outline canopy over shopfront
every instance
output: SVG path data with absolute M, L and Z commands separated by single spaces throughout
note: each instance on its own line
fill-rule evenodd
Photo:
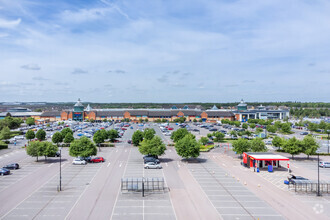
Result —
M 279 162 L 282 161 L 287 161 L 287 165 L 290 159 L 280 155 L 278 155 L 271 153 L 259 152 L 261 153 L 251 152 L 244 152 L 243 155 L 243 164 L 244 164 L 248 167 L 257 167 L 262 168 L 267 167 L 270 165 L 271 165 L 275 168 L 281 167 L 280 166 Z

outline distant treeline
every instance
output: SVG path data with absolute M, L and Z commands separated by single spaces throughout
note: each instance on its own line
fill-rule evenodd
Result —
M 330 109 L 328 108 L 315 109 L 309 108 L 291 108 L 290 111 L 290 116 L 293 117 L 293 116 L 297 118 L 310 117 L 315 117 L 317 118 L 323 116 L 329 117 L 330 115 Z

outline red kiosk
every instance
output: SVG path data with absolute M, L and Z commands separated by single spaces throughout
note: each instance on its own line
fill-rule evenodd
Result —
M 254 167 L 263 168 L 267 168 L 270 164 L 273 168 L 277 168 L 280 167 L 279 161 L 287 161 L 287 165 L 288 164 L 290 159 L 280 155 L 272 154 L 274 153 L 256 152 L 244 152 L 243 155 L 243 164 L 248 167 Z

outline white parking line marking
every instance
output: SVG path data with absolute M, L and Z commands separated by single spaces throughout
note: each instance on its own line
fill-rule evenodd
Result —
M 109 167 L 111 163 L 109 162 L 107 166 L 108 167 Z
M 177 164 L 180 169 L 180 165 L 178 161 Z
M 49 165 L 47 166 L 50 167 L 54 164 L 53 163 Z
M 226 167 L 227 167 L 227 165 L 223 163 L 221 164 Z
M 168 163 L 166 163 L 166 166 L 168 166 Z
M 122 163 L 120 163 L 119 166 L 120 168 L 122 165 Z
M 118 152 L 118 149 L 115 151 Z
M 127 149 L 124 151 L 127 152 Z

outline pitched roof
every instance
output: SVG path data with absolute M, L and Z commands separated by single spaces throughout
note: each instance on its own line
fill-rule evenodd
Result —
M 229 111 L 221 111 L 211 110 L 207 110 L 209 111 L 204 111 L 207 113 L 208 117 L 232 117 L 234 116 L 233 112 Z

